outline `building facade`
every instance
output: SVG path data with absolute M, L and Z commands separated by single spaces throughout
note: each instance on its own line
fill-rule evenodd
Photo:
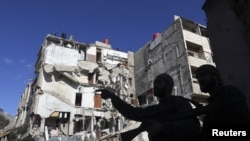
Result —
M 153 39 L 147 43 L 141 48 L 135 52 L 135 81 L 136 91 L 140 104 L 141 105 L 145 105 L 157 103 L 153 94 L 153 81 L 155 77 L 161 73 L 168 73 L 173 77 L 174 81 L 174 88 L 172 94 L 181 96 L 198 101 L 198 102 L 206 104 L 206 99 L 209 95 L 200 91 L 198 83 L 194 73 L 196 68 L 204 64 L 210 64 L 215 65 L 212 58 L 212 52 L 211 52 L 209 40 L 206 34 L 206 27 L 187 19 L 181 17 L 175 16 L 174 18 L 174 22 L 162 32 L 154 34 Z
M 41 141 L 46 140 L 53 141 L 59 139 L 63 141 L 72 140 L 96 140 L 118 131 L 128 130 L 133 128 L 139 124 L 134 122 L 133 126 L 128 127 L 128 121 L 115 110 L 109 100 L 102 100 L 99 94 L 95 93 L 95 89 L 107 88 L 114 92 L 127 102 L 135 106 L 143 106 L 158 103 L 153 94 L 153 81 L 155 77 L 161 73 L 168 73 L 174 78 L 174 88 L 171 94 L 182 96 L 206 104 L 206 99 L 209 95 L 201 92 L 196 78 L 194 73 L 196 68 L 204 64 L 214 64 L 206 27 L 192 21 L 176 15 L 172 24 L 166 28 L 163 32 L 154 34 L 153 39 L 148 42 L 141 48 L 134 53 L 130 52 L 125 53 L 117 50 L 113 50 L 108 41 L 91 43 L 82 43 L 74 40 L 72 36 L 68 39 L 64 33 L 60 37 L 53 35 L 47 35 L 40 49 L 35 67 L 36 76 L 27 86 L 21 98 L 18 108 L 18 112 L 15 123 L 15 127 L 23 127 L 19 137 L 21 141 L 30 140 Z M 142 133 L 137 139 L 147 141 L 146 133 Z
M 107 88 L 114 92 L 127 102 L 136 105 L 136 99 L 134 85 L 134 74 L 133 70 L 134 64 L 134 56 L 132 52 L 125 53 L 112 49 L 110 44 L 106 42 L 101 42 L 97 41 L 92 44 L 81 43 L 74 40 L 71 36 L 68 40 L 63 33 L 62 36 L 58 37 L 53 35 L 47 35 L 38 55 L 38 59 L 35 66 L 36 78 L 29 83 L 22 96 L 19 105 L 16 123 L 15 127 L 25 127 L 26 130 L 21 133 L 20 140 L 27 140 L 34 139 L 38 141 L 58 139 L 65 140 L 71 139 L 74 140 L 89 140 L 99 138 L 105 135 L 122 129 L 127 122 L 112 106 L 111 101 L 101 99 L 101 95 L 94 91 L 101 88 Z

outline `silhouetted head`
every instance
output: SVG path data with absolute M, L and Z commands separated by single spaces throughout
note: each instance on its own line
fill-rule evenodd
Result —
M 220 74 L 218 70 L 215 66 L 207 64 L 205 64 L 196 69 L 196 76 L 198 80 L 200 87 L 201 91 L 207 93 L 207 92 L 211 95 L 222 82 L 221 79 Z
M 166 96 L 171 95 L 172 89 L 174 84 L 173 79 L 171 76 L 165 73 L 163 73 L 159 75 L 155 78 L 154 83 L 154 95 L 159 98 L 162 98 Z
M 202 65 L 196 69 L 196 75 L 207 73 L 209 73 L 213 75 L 217 75 L 215 76 L 220 77 L 220 73 L 216 67 L 212 65 L 208 64 L 203 64 L 205 65 Z

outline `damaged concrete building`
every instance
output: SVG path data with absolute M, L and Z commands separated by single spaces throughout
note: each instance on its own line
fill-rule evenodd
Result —
M 123 99 L 134 106 L 143 106 L 157 103 L 156 99 L 153 95 L 153 81 L 156 76 L 161 73 L 169 73 L 174 79 L 175 86 L 172 94 L 186 97 L 202 103 L 206 104 L 207 94 L 201 92 L 196 78 L 194 74 L 195 69 L 203 64 L 210 64 L 215 65 L 213 61 L 209 40 L 206 33 L 206 27 L 187 19 L 178 16 L 174 16 L 174 22 L 162 32 L 154 34 L 153 39 L 148 42 L 142 47 L 134 53 L 130 51 L 126 53 L 115 50 L 113 50 L 107 39 L 103 42 L 97 41 L 91 44 L 81 43 L 74 40 L 72 36 L 67 40 L 65 33 L 60 37 L 48 34 L 38 54 L 38 59 L 35 66 L 36 78 L 28 84 L 21 98 L 18 111 L 15 127 L 23 127 L 20 138 L 22 141 L 34 139 L 36 141 L 52 141 L 57 140 L 66 141 L 70 140 L 74 141 L 95 140 L 113 136 L 117 140 L 116 133 L 137 127 L 140 124 L 127 120 L 116 111 L 109 100 L 102 100 L 99 94 L 95 93 L 95 90 L 101 88 L 108 88 L 113 91 Z M 147 134 L 145 132 L 133 140 L 147 141 Z
M 18 113 L 15 127 L 24 126 L 26 130 L 20 137 L 21 140 L 27 140 L 34 139 L 37 141 L 50 140 L 50 141 L 59 139 L 64 140 L 93 140 L 111 132 L 114 132 L 122 129 L 127 122 L 112 106 L 110 100 L 102 100 L 99 94 L 95 93 L 95 89 L 107 88 L 113 91 L 128 103 L 136 105 L 136 100 L 134 84 L 134 56 L 132 52 L 125 53 L 117 50 L 113 50 L 107 40 L 104 42 L 97 41 L 93 44 L 86 44 L 75 41 L 71 36 L 68 40 L 63 33 L 62 36 L 58 37 L 53 35 L 47 35 L 38 55 L 38 59 L 35 66 L 36 78 L 28 84 L 26 89 L 22 96 L 18 109 Z
M 157 33 L 153 35 L 153 39 L 147 43 L 135 53 L 135 63 L 134 67 L 135 71 L 135 79 L 136 91 L 140 105 L 146 105 L 153 104 L 157 102 L 153 94 L 153 81 L 156 76 L 161 73 L 167 73 L 171 75 L 174 79 L 175 86 L 172 94 L 181 96 L 198 101 L 198 102 L 206 104 L 206 99 L 209 95 L 201 92 L 199 88 L 198 82 L 196 78 L 194 73 L 196 68 L 203 64 L 210 64 L 215 65 L 212 58 L 212 54 L 210 46 L 209 39 L 206 34 L 206 27 L 199 24 L 190 20 L 178 16 L 174 16 L 174 22 L 169 26 L 161 33 Z

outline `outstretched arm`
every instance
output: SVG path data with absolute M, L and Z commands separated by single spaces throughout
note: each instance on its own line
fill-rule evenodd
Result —
M 113 105 L 123 116 L 127 118 L 132 120 L 141 121 L 145 120 L 146 115 L 152 111 L 154 111 L 155 107 L 153 106 L 144 108 L 138 107 L 134 107 L 121 99 L 116 95 L 112 92 L 106 89 L 101 89 L 103 90 L 97 90 L 101 92 L 101 97 L 104 99 L 108 99 L 110 98 Z

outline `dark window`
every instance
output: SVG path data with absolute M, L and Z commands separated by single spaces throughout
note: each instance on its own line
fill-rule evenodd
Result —
M 129 84 L 131 87 L 132 83 L 132 78 L 127 79 L 129 80 Z
M 75 106 L 81 106 L 82 100 L 82 93 L 76 93 L 75 102 Z
M 101 49 L 97 49 L 96 54 L 96 62 L 101 62 L 102 61 L 101 58 L 102 54 L 101 53 Z

